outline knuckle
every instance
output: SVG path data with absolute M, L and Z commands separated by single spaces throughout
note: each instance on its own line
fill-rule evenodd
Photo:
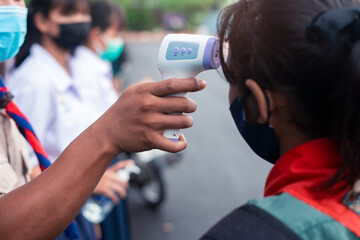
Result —
M 181 99 L 180 105 L 183 112 L 188 112 L 190 108 L 189 103 L 187 99 Z
M 157 121 L 153 118 L 150 118 L 148 119 L 146 124 L 148 128 L 153 129 L 157 129 L 158 125 L 159 125 Z
M 148 149 L 152 147 L 152 137 L 150 133 L 144 133 L 144 138 L 143 142 L 144 146 Z
M 167 80 L 167 87 L 168 91 L 173 92 L 176 88 L 176 80 L 174 79 L 171 79 Z
M 141 94 L 145 94 L 148 90 L 148 83 L 138 83 L 140 84 L 136 84 L 134 87 L 136 88 L 135 92 L 136 90 L 136 93 Z
M 143 100 L 143 101 L 140 107 L 141 112 L 148 112 L 152 110 L 155 106 L 154 102 L 149 100 Z
M 144 91 L 143 87 L 144 89 L 143 85 L 135 85 L 131 87 L 127 90 L 130 91 L 132 91 L 136 93 L 137 94 L 142 94 L 143 90 Z

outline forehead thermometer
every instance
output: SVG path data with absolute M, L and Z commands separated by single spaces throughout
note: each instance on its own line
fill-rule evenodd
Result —
M 180 79 L 195 78 L 200 73 L 206 70 L 216 69 L 220 66 L 219 43 L 219 39 L 211 36 L 196 35 L 188 34 L 168 34 L 163 40 L 159 49 L 158 62 L 158 67 L 163 80 L 174 78 Z M 164 132 L 165 137 L 173 141 L 178 141 L 180 134 L 180 129 L 169 129 Z M 174 95 L 168 96 L 169 97 L 187 97 L 187 93 L 179 93 Z

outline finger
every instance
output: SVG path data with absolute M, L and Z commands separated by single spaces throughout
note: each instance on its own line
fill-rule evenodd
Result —
M 126 198 L 126 190 L 119 185 L 118 184 L 114 184 L 112 187 L 113 191 L 115 192 L 120 196 L 122 197 L 120 198 Z
M 120 203 L 119 202 L 119 199 L 115 192 L 113 190 L 109 189 L 108 189 L 104 191 L 104 195 L 106 195 L 109 199 L 110 197 L 111 201 L 115 203 L 116 204 Z
M 187 145 L 187 143 L 185 138 L 182 133 L 180 136 L 179 141 L 175 142 L 172 141 L 160 135 L 153 136 L 156 143 L 156 148 L 161 150 L 173 153 L 176 153 L 181 151 L 185 149 Z
M 167 80 L 166 80 L 154 83 L 152 83 L 156 85 L 152 87 L 152 94 L 156 95 L 157 96 L 165 96 L 182 92 L 194 92 L 199 91 L 205 88 L 207 83 L 203 80 L 195 79 L 169 79 Z
M 140 80 L 139 79 L 139 83 L 154 82 L 154 80 L 150 77 L 145 77 Z
M 40 166 L 37 166 L 35 167 L 31 170 L 30 177 L 31 180 L 35 179 L 36 177 L 40 175 L 42 171 L 41 170 Z
M 114 174 L 108 176 L 108 180 L 109 180 L 111 184 L 115 184 L 113 183 L 119 184 L 126 183 L 125 181 L 121 179 L 114 173 Z
M 149 119 L 147 123 L 148 127 L 154 130 L 175 129 L 184 129 L 189 128 L 193 126 L 194 121 L 193 117 L 188 115 L 182 114 L 170 115 L 164 114 L 162 115 L 156 115 Z
M 196 111 L 197 107 L 197 106 L 196 102 L 189 98 L 181 97 L 167 97 L 165 98 L 160 98 L 158 103 L 159 109 L 160 112 L 165 113 L 192 113 Z
M 116 178 L 114 181 L 114 183 L 121 186 L 126 189 L 129 187 L 129 186 L 128 182 L 121 179 L 120 178 Z
M 132 160 L 123 160 L 125 161 L 120 161 L 114 164 L 110 167 L 109 166 L 109 170 L 113 171 L 114 172 L 118 171 L 117 170 L 125 168 L 126 166 L 134 164 L 134 161 Z

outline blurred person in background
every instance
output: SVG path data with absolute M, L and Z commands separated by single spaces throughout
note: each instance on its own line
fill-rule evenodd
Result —
M 125 14 L 121 8 L 113 2 L 104 0 L 94 1 L 90 3 L 91 29 L 85 44 L 76 48 L 72 61 L 72 65 L 81 75 L 86 81 L 81 88 L 85 95 L 86 100 L 92 103 L 93 107 L 86 110 L 91 111 L 97 109 L 101 112 L 109 108 L 117 99 L 118 95 L 112 83 L 114 77 L 114 73 L 118 74 L 120 70 L 121 60 L 123 56 L 125 42 L 122 36 L 123 31 L 126 25 L 126 19 Z M 100 225 L 103 240 L 111 240 L 120 239 L 124 234 L 120 232 L 123 226 L 130 224 L 123 221 L 127 219 L 127 212 L 123 211 L 126 206 L 126 199 L 119 199 L 122 203 L 116 205 L 112 211 Z M 114 80 L 117 84 L 120 81 Z M 114 164 L 117 160 L 117 159 L 114 160 Z M 124 228 L 122 231 L 126 231 Z
M 306 239 L 341 240 L 360 239 L 360 42 L 360 2 L 356 0 L 255 0 L 249 1 L 241 0 L 223 10 L 219 20 L 219 28 L 221 60 L 224 73 L 230 85 L 229 96 L 230 110 L 240 134 L 256 154 L 274 165 L 268 176 L 265 188 L 264 199 L 252 201 L 234 211 L 214 226 L 202 239 L 207 240 L 250 239 L 262 240 L 269 239 Z M 224 41 L 229 43 L 229 56 L 225 63 L 223 50 Z
M 118 95 L 114 88 L 112 82 L 114 74 L 112 64 L 120 59 L 124 51 L 124 39 L 122 36 L 122 32 L 125 27 L 125 17 L 123 12 L 118 5 L 112 2 L 104 0 L 105 1 L 95 1 L 90 3 L 91 25 L 91 29 L 85 44 L 76 48 L 72 62 L 79 72 L 81 71 L 83 76 L 87 79 L 92 79 L 91 83 L 96 83 L 98 86 L 93 86 L 86 84 L 83 88 L 89 92 L 88 99 L 94 101 L 94 104 L 99 106 L 99 109 L 106 109 L 115 102 L 118 97 Z
M 122 92 L 124 87 L 125 79 L 123 79 L 123 73 L 125 66 L 128 61 L 128 53 L 125 40 L 125 36 L 127 29 L 127 22 L 125 9 L 121 7 L 117 4 L 113 5 L 113 10 L 114 18 L 113 22 L 116 21 L 119 23 L 118 30 L 119 30 L 117 39 L 113 39 L 113 42 L 109 42 L 107 45 L 107 49 L 102 53 L 102 58 L 110 62 L 112 66 L 113 84 L 118 94 Z M 94 13 L 93 17 L 98 19 L 97 24 L 100 27 L 102 21 Z M 102 11 L 93 11 L 99 15 L 100 15 L 106 11 L 105 9 Z
M 16 58 L 15 68 L 8 77 L 9 87 L 16 97 L 17 102 L 33 124 L 38 136 L 49 156 L 51 161 L 54 161 L 73 139 L 89 126 L 94 121 L 115 101 L 117 96 L 114 92 L 110 103 L 103 102 L 104 96 L 98 99 L 99 104 L 103 103 L 100 107 L 94 105 L 94 101 L 90 101 L 86 85 L 95 86 L 100 82 L 85 75 L 83 70 L 73 63 L 72 55 L 76 48 L 87 41 L 91 26 L 90 6 L 88 0 L 32 0 L 29 5 L 28 32 L 24 44 Z M 119 162 L 108 169 L 95 189 L 94 194 L 105 195 L 117 203 L 119 200 L 117 195 L 125 197 L 128 184 L 115 176 L 115 172 L 131 162 Z M 81 239 L 95 239 L 93 225 L 86 220 L 80 213 L 76 219 L 80 232 Z M 32 179 L 41 172 L 34 154 L 31 155 Z M 64 235 L 58 239 L 67 239 Z M 109 96 L 111 92 L 105 95 Z

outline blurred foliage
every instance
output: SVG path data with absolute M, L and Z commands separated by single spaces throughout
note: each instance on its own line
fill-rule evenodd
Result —
M 187 25 L 185 30 L 194 30 L 206 17 L 213 9 L 221 7 L 218 0 L 183 0 L 179 1 L 169 0 L 115 0 L 125 8 L 128 16 L 128 25 L 131 30 L 153 30 L 162 26 L 162 19 L 164 15 L 168 13 L 181 14 L 187 19 Z
M 223 1 L 215 0 L 182 0 L 178 1 L 174 0 L 113 0 L 121 5 L 127 11 L 128 27 L 131 30 L 154 30 L 163 27 L 162 22 L 164 15 L 168 13 L 181 14 L 186 18 L 187 22 L 186 30 L 193 30 L 204 21 L 207 16 L 216 8 L 218 9 L 224 6 L 228 0 Z M 25 0 L 26 4 L 31 0 Z

